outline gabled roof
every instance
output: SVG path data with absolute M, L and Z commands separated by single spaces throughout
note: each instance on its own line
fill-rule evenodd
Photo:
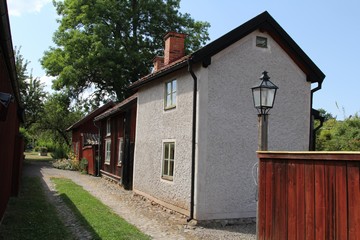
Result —
M 113 115 L 123 110 L 130 104 L 137 100 L 138 95 L 136 92 L 135 94 L 129 97 L 121 102 L 117 104 L 100 115 L 96 116 L 94 119 L 94 121 L 98 121 Z
M 108 109 L 114 106 L 115 104 L 115 103 L 111 101 L 107 103 L 91 112 L 87 115 L 72 125 L 66 129 L 66 131 L 70 131 L 77 128 L 78 127 L 84 123 L 88 121 L 107 110 Z
M 145 84 L 168 74 L 184 67 L 187 66 L 187 62 L 190 58 L 190 55 L 187 55 L 163 67 L 157 71 L 149 74 L 143 77 L 131 84 L 128 88 L 129 89 L 137 89 L 140 87 Z
M 321 84 L 325 77 L 325 75 L 286 32 L 267 11 L 266 11 L 248 21 L 200 49 L 190 55 L 179 60 L 174 64 L 168 65 L 156 72 L 148 75 L 140 79 L 129 86 L 129 89 L 137 89 L 147 83 L 186 66 L 188 60 L 194 63 L 207 61 L 214 55 L 256 30 L 267 32 L 284 50 L 302 70 L 307 76 L 307 81 L 314 83 L 317 82 Z
M 14 96 L 19 107 L 23 108 L 23 104 L 21 102 L 19 87 L 19 83 L 17 77 L 15 63 L 15 58 L 13 45 L 12 40 L 10 25 L 8 10 L 7 3 L 6 1 L 1 1 L 0 4 L 0 45 L 1 51 L 0 49 L 1 54 L 3 54 L 7 68 L 13 91 Z

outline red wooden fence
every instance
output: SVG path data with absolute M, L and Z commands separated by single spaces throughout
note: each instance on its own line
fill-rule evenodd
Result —
M 258 214 L 258 239 L 274 240 L 291 239 L 302 239 L 306 240 L 317 239 L 329 240 L 334 239 L 342 240 L 353 239 L 360 239 L 360 152 L 258 152 L 259 162 L 259 191 Z

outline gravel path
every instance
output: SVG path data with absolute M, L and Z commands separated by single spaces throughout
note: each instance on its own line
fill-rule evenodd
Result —
M 256 239 L 255 231 L 255 224 L 248 224 L 228 226 L 201 227 L 188 224 L 185 216 L 164 208 L 159 205 L 129 191 L 124 190 L 122 187 L 105 179 L 82 174 L 78 172 L 68 171 L 52 168 L 50 164 L 45 162 L 33 162 L 24 166 L 24 174 L 31 176 L 38 176 L 42 178 L 44 187 L 49 200 L 54 203 L 58 210 L 60 216 L 72 232 L 75 238 L 80 239 L 91 239 L 88 231 L 81 225 L 62 201 L 55 191 L 54 185 L 50 179 L 51 177 L 64 178 L 70 179 L 82 187 L 109 207 L 116 213 L 154 239 L 168 240 L 195 239 Z

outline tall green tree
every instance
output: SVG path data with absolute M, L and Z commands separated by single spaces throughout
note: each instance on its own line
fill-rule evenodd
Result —
M 37 130 L 40 132 L 44 132 L 50 134 L 55 143 L 61 145 L 65 144 L 69 146 L 70 144 L 70 133 L 66 132 L 66 129 L 74 123 L 83 117 L 83 113 L 79 110 L 71 106 L 71 101 L 68 97 L 68 94 L 59 92 L 54 94 L 50 95 L 44 104 L 44 112 L 42 116 L 39 120 L 37 126 Z
M 55 90 L 65 89 L 72 94 L 71 98 L 75 98 L 88 87 L 95 87 L 94 98 L 100 100 L 110 95 L 116 96 L 118 100 L 122 100 L 126 95 L 126 87 L 132 82 L 149 73 L 153 57 L 162 54 L 163 48 L 163 36 L 170 31 L 175 31 L 187 34 L 186 47 L 187 51 L 195 51 L 209 39 L 207 30 L 210 25 L 206 22 L 195 21 L 189 14 L 183 14 L 179 12 L 180 0 L 69 0 L 59 1 L 53 0 L 58 14 L 61 17 L 59 21 L 60 25 L 53 38 L 57 47 L 53 47 L 46 51 L 41 62 L 47 74 L 56 77 L 53 86 Z
M 15 47 L 14 54 L 15 52 L 15 63 L 19 85 L 21 100 L 25 109 L 25 122 L 22 126 L 26 129 L 29 129 L 31 125 L 35 123 L 40 117 L 43 111 L 43 104 L 46 97 L 46 93 L 44 90 L 44 84 L 40 82 L 39 78 L 34 78 L 31 73 L 29 75 L 27 68 L 30 62 L 24 58 L 20 51 L 22 49 Z
M 319 131 L 317 135 L 317 150 L 324 151 L 360 151 L 360 117 L 356 114 L 341 121 L 334 118 L 330 118 L 326 121 L 324 123 L 323 127 Z

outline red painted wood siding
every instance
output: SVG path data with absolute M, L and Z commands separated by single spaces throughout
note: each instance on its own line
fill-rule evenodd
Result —
M 82 148 L 82 152 L 83 158 L 87 159 L 88 161 L 88 174 L 95 175 L 96 175 L 95 156 L 95 150 L 96 146 L 84 146 L 86 147 Z
M 92 118 L 85 122 L 75 129 L 72 130 L 72 145 L 74 153 L 76 154 L 76 150 L 75 145 L 77 142 L 79 147 L 78 151 L 77 158 L 80 161 L 83 156 L 82 148 L 83 146 L 83 140 L 81 134 L 83 133 L 87 133 L 98 134 L 98 129 L 94 124 L 93 119 L 95 118 Z
M 334 239 L 360 239 L 360 153 L 317 153 L 313 152 L 303 153 L 289 153 L 259 152 L 259 191 L 258 214 L 258 239 L 290 239 L 294 240 L 301 239 L 305 240 L 318 239 L 330 240 Z
M 18 109 L 16 98 L 15 101 L 10 103 L 7 109 L 0 104 L 0 177 L 0 220 L 4 213 L 10 196 L 17 195 L 19 187 L 24 148 L 23 139 L 19 134 L 19 128 L 20 120 L 17 113 Z M 11 85 L 11 80 L 9 76 L 6 64 L 4 61 L 4 57 L 0 50 L 0 92 L 8 93 L 15 95 Z

